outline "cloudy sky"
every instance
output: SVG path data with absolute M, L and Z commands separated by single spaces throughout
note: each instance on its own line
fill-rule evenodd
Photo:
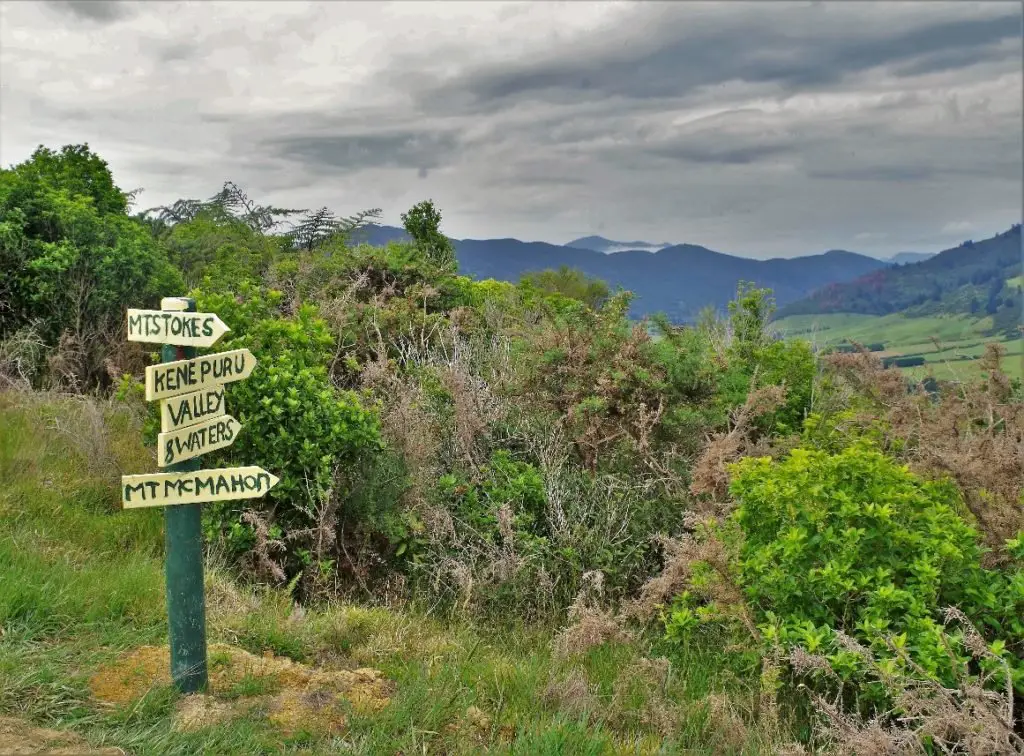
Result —
M 109 162 L 122 188 L 144 187 L 141 207 L 212 194 L 229 178 L 262 202 L 294 207 L 327 205 L 341 214 L 381 206 L 387 223 L 420 199 L 433 198 L 443 212 L 445 233 L 458 238 L 514 237 L 560 243 L 591 233 L 618 239 L 689 242 L 749 257 L 789 256 L 842 248 L 883 255 L 905 250 L 934 250 L 997 232 L 1022 219 L 1022 14 L 1020 2 L 725 2 L 423 2 L 397 3 L 207 2 L 0 2 L 0 163 L 25 160 L 35 146 L 86 141 Z

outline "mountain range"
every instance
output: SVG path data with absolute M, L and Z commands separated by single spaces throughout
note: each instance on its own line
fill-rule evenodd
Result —
M 893 267 L 912 267 L 931 254 L 906 252 L 884 260 L 840 249 L 796 258 L 753 259 L 717 252 L 698 245 L 616 241 L 595 235 L 573 240 L 565 245 L 523 241 L 513 238 L 491 239 L 452 239 L 462 274 L 515 282 L 528 272 L 568 265 L 605 281 L 613 288 L 620 287 L 635 292 L 630 314 L 637 318 L 663 311 L 673 322 L 692 322 L 705 307 L 723 309 L 734 296 L 740 280 L 771 288 L 780 308 L 806 298 L 827 285 L 854 281 L 862 276 Z M 378 245 L 410 238 L 402 228 L 371 224 L 356 231 L 352 240 Z
M 1021 322 L 1021 302 L 1019 281 L 1022 273 L 1022 246 L 1021 227 L 1019 223 L 1006 231 L 984 240 L 968 241 L 919 262 L 885 267 L 853 280 L 831 282 L 804 299 L 792 301 L 779 309 L 778 316 L 837 313 L 853 313 L 883 315 L 900 312 L 912 317 L 958 313 L 992 318 L 992 332 L 1014 333 Z

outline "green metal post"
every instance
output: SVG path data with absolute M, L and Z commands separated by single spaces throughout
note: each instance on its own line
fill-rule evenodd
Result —
M 165 507 L 165 566 L 171 664 L 171 674 L 175 685 L 183 694 L 205 690 L 208 680 L 201 517 L 201 504 L 185 504 Z M 162 348 L 162 362 L 168 362 L 195 357 L 195 348 L 164 344 Z M 194 458 L 166 466 L 167 472 L 186 472 L 200 469 L 200 458 Z M 194 299 L 187 299 L 186 311 L 193 312 L 197 309 Z

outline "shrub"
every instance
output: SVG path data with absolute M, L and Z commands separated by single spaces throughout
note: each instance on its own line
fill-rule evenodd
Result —
M 338 524 L 363 466 L 369 464 L 382 447 L 377 414 L 354 392 L 337 390 L 329 380 L 327 364 L 333 353 L 333 340 L 313 305 L 302 306 L 293 318 L 282 318 L 275 309 L 281 300 L 281 293 L 248 288 L 244 299 L 196 292 L 199 309 L 217 312 L 232 329 L 230 339 L 218 344 L 218 350 L 248 347 L 258 359 L 258 366 L 247 380 L 227 386 L 228 411 L 244 426 L 234 445 L 215 454 L 227 464 L 257 464 L 281 477 L 266 499 L 254 504 L 259 516 L 247 515 L 245 506 L 229 502 L 206 507 L 210 535 L 223 536 L 234 555 L 255 559 L 262 573 L 277 580 L 291 578 L 307 568 L 333 569 L 338 556 Z M 266 553 L 267 546 L 276 541 L 276 554 Z
M 958 516 L 959 494 L 950 482 L 924 482 L 880 453 L 864 439 L 834 454 L 799 448 L 779 463 L 766 458 L 747 458 L 734 465 L 731 492 L 738 502 L 734 517 L 743 535 L 737 564 L 739 579 L 749 600 L 760 614 L 767 640 L 820 653 L 825 650 L 835 673 L 859 695 L 862 703 L 878 705 L 886 692 L 864 681 L 860 657 L 836 644 L 835 630 L 844 632 L 888 659 L 887 664 L 909 674 L 914 671 L 951 686 L 971 657 L 963 645 L 963 635 L 943 631 L 942 608 L 957 605 L 986 634 L 990 650 L 1013 666 L 1013 679 L 1018 691 L 1024 691 L 1024 666 L 1019 662 L 1024 640 L 1024 573 L 987 570 L 979 563 L 983 552 L 977 533 Z

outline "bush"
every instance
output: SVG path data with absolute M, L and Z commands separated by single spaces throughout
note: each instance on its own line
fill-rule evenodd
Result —
M 837 629 L 865 644 L 902 672 L 920 672 L 951 686 L 972 657 L 963 646 L 963 634 L 944 632 L 941 610 L 957 605 L 987 637 L 992 651 L 1011 665 L 1017 691 L 1024 691 L 1024 618 L 1024 574 L 983 569 L 978 534 L 958 516 L 959 496 L 951 482 L 924 482 L 880 453 L 864 439 L 834 454 L 798 448 L 780 463 L 766 458 L 747 458 L 734 465 L 731 491 L 738 504 L 734 517 L 744 536 L 737 561 L 740 584 L 764 623 L 762 629 L 769 641 L 801 646 L 811 653 L 826 652 L 836 674 L 859 695 L 861 703 L 876 705 L 884 700 L 885 691 L 864 681 L 862 659 L 836 643 Z
M 206 507 L 210 535 L 223 536 L 234 555 L 254 559 L 262 574 L 279 581 L 296 576 L 311 566 L 315 571 L 334 570 L 338 556 L 338 527 L 346 501 L 352 493 L 360 472 L 382 448 L 377 415 L 355 392 L 337 390 L 329 380 L 327 364 L 333 353 L 333 339 L 312 305 L 302 306 L 293 318 L 282 318 L 275 309 L 281 300 L 281 293 L 248 288 L 244 299 L 196 292 L 199 310 L 217 312 L 232 329 L 230 339 L 218 344 L 218 350 L 250 348 L 259 363 L 249 379 L 227 386 L 228 411 L 244 426 L 234 445 L 215 454 L 225 464 L 258 464 L 281 478 L 266 500 L 244 506 L 231 501 Z M 273 555 L 261 540 L 275 542 Z M 249 506 L 257 510 L 259 517 L 245 514 Z

